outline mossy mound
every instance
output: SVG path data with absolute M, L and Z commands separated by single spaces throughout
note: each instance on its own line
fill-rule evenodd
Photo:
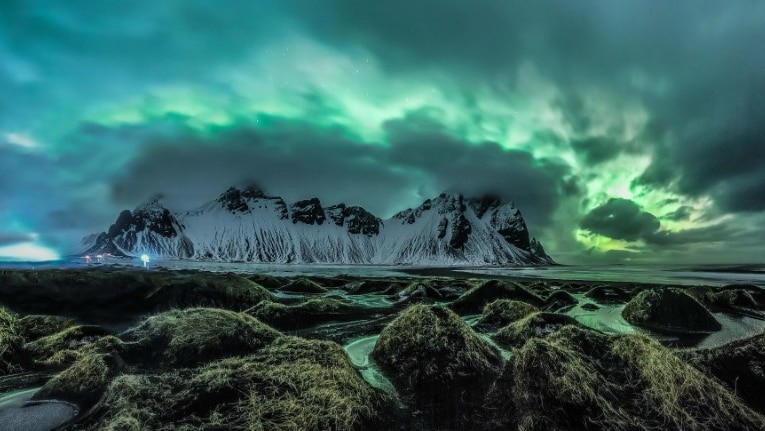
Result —
M 327 289 L 323 287 L 314 281 L 306 278 L 299 278 L 289 282 L 278 289 L 279 291 L 291 293 L 314 294 L 319 294 L 326 293 Z
M 375 309 L 352 304 L 342 300 L 324 297 L 311 299 L 295 305 L 288 305 L 272 302 L 264 302 L 245 312 L 268 324 L 283 330 L 295 330 L 329 322 L 341 322 L 369 318 L 376 313 Z
M 517 351 L 490 392 L 489 399 L 500 428 L 515 428 L 527 430 L 561 430 L 578 429 L 601 430 L 641 430 L 672 429 L 695 430 L 724 429 L 759 430 L 765 428 L 765 418 L 750 409 L 719 383 L 705 376 L 655 341 L 636 335 L 606 336 L 587 329 L 567 326 L 546 339 L 532 338 Z
M 535 312 L 500 329 L 492 338 L 503 347 L 514 348 L 522 346 L 528 340 L 532 338 L 543 338 L 548 336 L 568 325 L 580 326 L 576 320 L 571 317 L 566 315 L 546 312 Z
M 755 298 L 756 293 L 743 288 L 715 288 L 707 286 L 695 286 L 684 290 L 687 294 L 706 306 L 715 309 L 723 311 L 736 311 L 740 308 L 751 309 L 761 309 L 761 305 Z
M 475 327 L 487 330 L 494 330 L 500 328 L 517 321 L 531 314 L 540 311 L 537 307 L 527 303 L 513 300 L 501 299 L 488 304 L 484 309 L 481 318 Z
M 395 284 L 399 286 L 393 279 L 369 279 L 367 280 L 358 280 L 349 282 L 344 286 L 346 291 L 350 294 L 368 294 L 383 293 L 388 290 L 391 286 Z
M 602 304 L 622 304 L 628 302 L 632 297 L 632 295 L 624 289 L 620 287 L 609 285 L 599 285 L 588 290 L 585 294 L 588 298 L 592 299 Z
M 123 338 L 130 342 L 124 353 L 125 359 L 146 367 L 190 367 L 221 358 L 250 354 L 270 343 L 282 334 L 247 314 L 227 310 L 206 308 L 189 309 L 169 311 L 150 317 L 137 327 L 124 334 Z
M 87 430 L 241 430 L 274 431 L 373 430 L 391 429 L 391 424 L 385 421 L 381 413 L 390 409 L 389 399 L 363 381 L 340 346 L 331 342 L 306 340 L 294 337 L 282 337 L 255 354 L 212 362 L 202 367 L 153 375 L 122 375 L 114 379 L 96 410 L 80 427 Z
M 561 290 L 553 291 L 545 300 L 544 307 L 545 311 L 561 312 L 569 310 L 578 304 L 580 302 L 569 293 Z
M 115 375 L 117 368 L 113 357 L 91 353 L 82 356 L 68 368 L 46 383 L 34 396 L 34 400 L 61 400 L 71 402 L 86 410 L 98 401 Z
M 476 314 L 480 313 L 486 305 L 498 299 L 512 299 L 530 304 L 536 306 L 541 306 L 544 301 L 538 296 L 530 292 L 516 283 L 506 280 L 489 280 L 466 292 L 457 299 L 451 305 L 451 309 L 461 315 L 470 314 Z
M 147 300 L 156 303 L 154 310 L 160 311 L 170 308 L 183 308 L 200 307 L 221 308 L 236 311 L 242 311 L 252 307 L 265 300 L 275 301 L 275 296 L 262 286 L 248 279 L 235 274 L 196 273 L 182 276 L 174 276 L 162 282 L 161 288 L 147 296 Z
M 445 308 L 414 305 L 405 310 L 383 330 L 371 354 L 373 359 L 399 390 L 413 398 L 413 409 L 423 412 L 421 428 L 426 429 L 449 429 L 462 427 L 482 405 L 483 397 L 488 386 L 498 373 L 502 362 L 499 352 L 479 336 L 453 312 Z
M 701 349 L 680 351 L 678 355 L 706 374 L 713 375 L 754 409 L 765 414 L 765 372 L 765 333 L 749 338 L 735 341 L 722 346 L 710 349 Z
M 0 307 L 0 376 L 11 374 L 23 371 L 30 363 L 29 358 L 23 348 L 24 340 L 20 323 L 18 317 L 3 307 Z
M 4 291 L 4 301 L 18 311 L 27 314 L 66 314 L 84 322 L 111 323 L 129 321 L 138 315 L 175 308 L 185 308 L 198 306 L 217 307 L 238 311 L 249 308 L 264 300 L 274 300 L 274 296 L 263 287 L 254 282 L 235 274 L 224 274 L 195 271 L 170 271 L 166 272 L 101 269 L 75 270 L 15 271 L 0 275 L 0 283 Z
M 76 321 L 67 317 L 48 315 L 28 315 L 23 317 L 19 321 L 22 335 L 27 342 L 58 333 L 77 325 Z
M 643 291 L 630 301 L 623 310 L 622 315 L 626 321 L 634 325 L 650 329 L 667 332 L 693 333 L 698 332 L 711 332 L 721 330 L 721 325 L 711 313 L 699 302 L 679 289 L 675 288 L 658 288 Z
M 391 295 L 390 299 L 394 301 L 399 305 L 407 305 L 416 302 L 421 302 L 432 303 L 443 299 L 443 297 L 436 288 L 434 283 L 429 280 L 420 281 L 418 280 L 410 283 L 394 295 Z
M 59 368 L 68 366 L 81 357 L 84 352 L 98 351 L 120 343 L 119 341 L 103 328 L 97 326 L 81 325 L 76 325 L 59 332 L 33 340 L 25 345 L 25 349 L 38 366 Z
M 289 279 L 285 277 L 273 276 L 261 274 L 252 274 L 247 276 L 248 279 L 264 287 L 269 290 L 276 290 L 280 287 L 283 286 L 289 282 Z

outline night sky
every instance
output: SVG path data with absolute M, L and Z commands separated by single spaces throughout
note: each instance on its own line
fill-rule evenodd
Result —
M 231 185 L 256 180 L 268 193 L 294 200 L 317 196 L 326 204 L 341 202 L 363 206 L 383 218 L 448 189 L 471 194 L 494 192 L 517 203 L 532 230 L 556 260 L 565 263 L 642 262 L 762 262 L 765 251 L 765 1 L 683 1 L 323 0 L 171 0 L 153 1 L 3 0 L 0 6 L 0 258 L 43 258 L 63 254 L 86 233 L 105 230 L 121 209 L 134 207 L 156 191 L 166 193 L 168 206 L 186 209 L 213 198 Z

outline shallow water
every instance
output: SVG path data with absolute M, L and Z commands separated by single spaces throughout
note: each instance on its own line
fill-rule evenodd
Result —
M 76 416 L 78 410 L 72 405 L 66 403 L 51 401 L 27 404 L 40 388 L 25 388 L 27 389 L 16 390 L 0 395 L 0 430 L 7 431 L 50 431 L 56 429 Z
M 373 336 L 368 336 L 355 339 L 347 343 L 343 347 L 350 360 L 359 371 L 363 379 L 373 387 L 394 394 L 397 392 L 391 382 L 376 368 L 370 357 L 372 351 L 380 335 Z
M 506 276 L 533 279 L 554 279 L 572 281 L 583 281 L 626 282 L 656 284 L 697 285 L 722 286 L 736 283 L 753 284 L 765 288 L 765 271 L 759 266 L 729 268 L 720 266 L 687 267 L 660 265 L 638 265 L 632 266 L 613 265 L 609 266 L 564 266 L 513 268 L 463 268 L 456 271 L 493 276 Z
M 628 323 L 622 316 L 622 312 L 626 304 L 603 305 L 594 301 L 582 294 L 571 294 L 580 302 L 574 308 L 565 313 L 575 319 L 580 323 L 588 327 L 598 330 L 607 334 L 628 334 L 640 332 L 641 331 Z M 594 310 L 589 310 L 582 308 L 587 304 L 594 304 L 600 308 Z

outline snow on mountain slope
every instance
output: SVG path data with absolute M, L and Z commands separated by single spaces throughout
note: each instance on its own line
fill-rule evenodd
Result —
M 145 253 L 175 258 L 249 262 L 293 263 L 460 265 L 534 265 L 554 263 L 535 239 L 530 241 L 524 219 L 512 203 L 504 204 L 495 198 L 468 199 L 458 194 L 442 194 L 436 198 L 427 200 L 417 208 L 405 210 L 384 221 L 360 207 L 339 204 L 324 208 L 316 198 L 288 204 L 279 197 L 267 195 L 256 186 L 240 189 L 231 187 L 216 199 L 193 210 L 174 213 L 165 208 L 159 196 L 132 211 L 123 211 L 108 232 L 88 237 L 83 243 L 92 245 L 81 254 L 108 252 L 113 254 L 138 255 Z

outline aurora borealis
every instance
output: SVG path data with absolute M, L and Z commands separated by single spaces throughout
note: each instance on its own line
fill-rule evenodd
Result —
M 360 205 L 382 217 L 450 188 L 472 194 L 492 191 L 515 201 L 552 256 L 562 263 L 613 262 L 747 262 L 759 260 L 765 250 L 765 93 L 765 3 L 758 1 L 677 1 L 671 2 L 444 0 L 401 1 L 313 0 L 210 1 L 206 0 L 118 1 L 8 0 L 0 6 L 0 259 L 64 254 L 82 236 L 108 227 L 121 208 L 132 208 L 155 191 L 186 208 L 215 196 L 231 184 L 252 180 L 288 200 L 317 196 L 324 202 Z

